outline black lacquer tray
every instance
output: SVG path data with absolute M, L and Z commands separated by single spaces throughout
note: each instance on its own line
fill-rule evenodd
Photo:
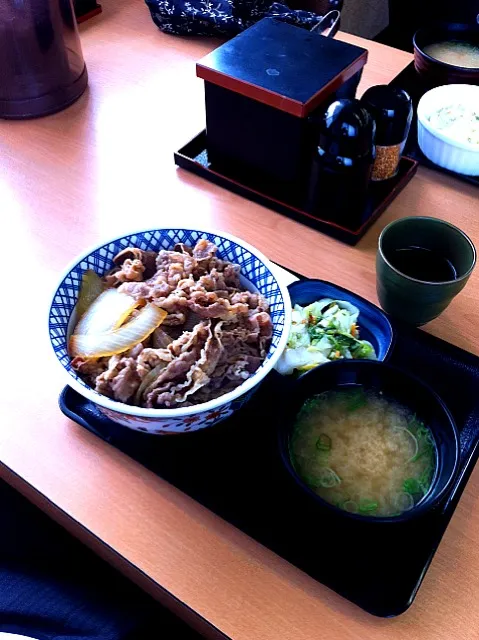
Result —
M 479 176 L 468 176 L 457 173 L 441 167 L 430 161 L 422 152 L 419 147 L 417 139 L 417 106 L 420 99 L 429 88 L 423 84 L 415 70 L 414 62 L 412 62 L 390 82 L 390 86 L 394 86 L 406 90 L 410 95 L 414 105 L 414 114 L 410 130 L 404 152 L 405 155 L 417 161 L 422 165 L 440 172 L 448 174 L 469 183 L 479 187 Z
M 222 168 L 211 164 L 208 157 L 206 131 L 204 130 L 174 154 L 176 164 L 222 187 L 260 204 L 351 245 L 355 245 L 366 232 L 371 225 L 410 181 L 417 170 L 417 161 L 406 156 L 401 159 L 397 175 L 389 180 L 381 182 L 370 182 L 368 200 L 364 211 L 358 220 L 350 221 L 349 225 L 328 221 L 326 213 L 324 218 L 314 216 L 303 209 L 300 203 L 302 197 L 293 191 L 287 195 L 278 191 L 277 183 L 266 184 L 252 173 L 234 175 Z
M 429 383 L 446 401 L 456 421 L 460 434 L 460 470 L 452 490 L 437 507 L 418 520 L 404 523 L 391 522 L 373 524 L 345 520 L 325 511 L 300 489 L 284 468 L 279 452 L 276 417 L 287 397 L 289 381 L 273 371 L 245 407 L 221 424 L 195 433 L 165 437 L 139 433 L 118 425 L 103 417 L 94 405 L 69 387 L 65 387 L 60 397 L 60 409 L 70 418 L 127 454 L 299 568 L 372 614 L 385 617 L 395 616 L 405 611 L 412 603 L 459 500 L 479 454 L 479 358 L 417 329 L 397 325 L 395 344 L 388 362 L 413 372 Z
M 98 14 L 102 11 L 101 5 L 96 2 L 96 0 L 74 0 L 74 7 L 76 16 L 79 23 L 83 22 L 92 17 Z

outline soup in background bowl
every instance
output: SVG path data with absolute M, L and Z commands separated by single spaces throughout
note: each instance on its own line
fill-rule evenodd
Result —
M 292 392 L 293 396 L 280 431 L 280 445 L 283 462 L 297 485 L 321 506 L 347 517 L 388 522 L 410 519 L 430 508 L 440 500 L 449 489 L 455 477 L 459 455 L 458 436 L 454 421 L 443 401 L 427 385 L 406 372 L 381 362 L 342 360 L 315 369 L 300 378 Z
M 438 24 L 418 30 L 413 37 L 414 53 L 414 65 L 425 89 L 447 84 L 462 83 L 479 85 L 479 65 L 476 61 L 479 54 L 479 27 L 465 24 Z
M 433 43 L 424 47 L 424 53 L 437 60 L 455 66 L 474 69 L 479 69 L 479 46 L 466 41 L 456 40 L 447 40 L 441 42 Z

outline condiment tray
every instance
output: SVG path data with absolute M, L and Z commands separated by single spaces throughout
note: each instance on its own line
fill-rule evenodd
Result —
M 351 245 L 355 245 L 366 232 L 371 225 L 410 181 L 417 170 L 417 161 L 410 158 L 401 158 L 397 175 L 387 181 L 370 183 L 368 200 L 364 211 L 358 220 L 351 221 L 350 226 L 341 225 L 327 219 L 326 211 L 324 217 L 316 217 L 301 208 L 301 196 L 291 191 L 288 202 L 275 191 L 274 185 L 265 185 L 252 174 L 232 175 L 220 167 L 213 165 L 209 162 L 206 134 L 204 130 L 173 155 L 178 166 L 188 170 L 220 186 L 251 200 L 285 215 L 295 220 Z

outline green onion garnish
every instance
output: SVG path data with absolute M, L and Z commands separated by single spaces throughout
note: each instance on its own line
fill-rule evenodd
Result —
M 415 495 L 423 493 L 423 490 L 420 481 L 414 478 L 409 478 L 404 481 L 403 485 L 403 489 L 406 494 Z
M 361 499 L 359 503 L 359 513 L 366 514 L 374 513 L 378 508 L 378 502 L 373 500 L 367 499 Z
M 337 474 L 333 470 L 328 467 L 320 468 L 320 473 L 317 480 L 319 486 L 323 488 L 332 488 L 338 486 L 341 482 L 341 480 Z
M 353 412 L 367 404 L 367 399 L 365 394 L 362 389 L 357 389 L 351 393 L 347 399 L 347 408 L 348 412 Z
M 432 479 L 434 469 L 434 465 L 428 465 L 421 474 L 419 478 L 419 483 L 422 489 L 422 493 L 426 494 L 430 487 Z
M 348 512 L 352 513 L 356 513 L 358 510 L 358 506 L 356 502 L 352 500 L 346 500 L 342 505 L 342 509 Z
M 402 493 L 397 497 L 396 502 L 396 506 L 400 512 L 410 510 L 414 505 L 414 500 L 410 493 Z
M 327 434 L 321 433 L 323 434 L 320 434 L 316 442 L 316 448 L 317 450 L 326 452 L 331 450 L 331 439 Z

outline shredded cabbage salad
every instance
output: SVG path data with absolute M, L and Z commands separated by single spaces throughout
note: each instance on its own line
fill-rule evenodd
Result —
M 341 359 L 376 359 L 375 349 L 369 341 L 359 339 L 359 329 L 357 323 L 359 311 L 355 306 L 347 302 L 334 300 L 326 298 L 304 307 L 295 304 L 292 313 L 292 325 L 287 345 L 276 366 L 277 371 L 285 375 L 292 374 L 295 370 L 303 372 L 329 361 Z

